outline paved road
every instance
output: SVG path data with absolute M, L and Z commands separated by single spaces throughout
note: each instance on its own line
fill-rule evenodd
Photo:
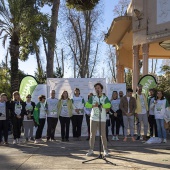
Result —
M 106 163 L 102 160 L 98 160 L 90 162 L 91 163 L 82 164 L 82 161 L 88 160 L 94 158 L 98 156 L 98 152 L 96 151 L 94 157 L 86 157 L 85 155 L 88 149 L 88 143 L 84 138 L 80 141 L 74 141 L 70 138 L 70 142 L 61 142 L 58 137 L 56 142 L 51 142 L 39 144 L 36 145 L 30 142 L 26 144 L 22 143 L 19 145 L 14 145 L 10 144 L 8 147 L 0 146 L 0 170 L 17 170 L 28 169 L 32 170 L 36 169 L 40 170 L 57 169 L 57 170 L 64 169 L 74 169 L 89 170 L 93 169 L 97 170 L 104 169 L 126 169 L 130 170 L 145 169 L 149 170 L 164 169 L 170 169 L 170 141 L 165 144 L 156 144 L 148 145 L 150 144 L 145 144 L 141 141 L 133 142 L 129 141 L 125 143 L 122 140 L 118 141 L 111 141 L 107 144 L 111 155 L 106 159 L 116 164 L 116 166 L 111 165 Z M 96 146 L 95 150 L 98 150 L 98 141 L 96 141 Z

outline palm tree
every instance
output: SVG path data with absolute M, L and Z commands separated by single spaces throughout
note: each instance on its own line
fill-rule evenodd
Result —
M 39 39 L 40 37 L 40 33 L 41 29 L 39 29 L 43 17 L 38 11 L 36 8 L 36 0 L 6 0 L 4 3 L 4 0 L 0 0 L 0 35 L 2 40 L 3 38 L 3 45 L 5 48 L 5 43 L 8 38 L 9 40 L 9 51 L 11 59 L 11 92 L 18 90 L 19 86 L 19 82 L 18 69 L 19 58 L 25 61 L 28 57 L 29 53 L 33 50 L 37 49 L 36 43 Z

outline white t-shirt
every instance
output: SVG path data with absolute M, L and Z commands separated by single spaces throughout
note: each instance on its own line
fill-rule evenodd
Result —
M 128 105 L 128 113 L 130 113 L 129 102 L 130 101 L 130 97 L 127 97 Z
M 153 105 L 154 101 L 155 98 L 153 96 L 150 100 L 149 109 L 149 115 L 154 115 L 154 107 L 150 107 Z
M 114 112 L 116 112 L 118 109 L 119 111 L 120 99 L 115 99 L 117 100 L 112 100 L 111 103 L 111 107 Z
M 82 115 L 84 114 L 84 105 L 83 101 L 84 101 L 83 97 L 79 96 L 79 97 L 74 96 L 72 100 L 73 100 L 73 109 L 74 107 L 73 111 L 73 115 Z M 79 111 L 79 114 L 74 110 L 76 109 L 82 109 L 82 111 Z
M 166 108 L 166 99 L 162 99 L 164 100 L 157 100 L 157 104 L 156 102 L 154 110 L 155 118 L 156 119 L 164 119 L 164 115 L 166 110 L 165 106 Z
M 31 102 L 26 102 L 26 106 L 25 107 L 26 111 L 31 111 L 29 112 L 33 111 L 33 105 L 32 107 Z M 24 114 L 24 121 L 34 121 L 32 119 L 28 119 L 26 114 L 25 116 Z
M 20 102 L 16 103 L 15 104 L 15 114 L 20 115 L 21 114 L 22 106 L 20 103 Z
M 62 107 L 61 111 L 60 116 L 65 117 L 70 117 L 69 114 L 67 103 L 68 100 L 62 100 Z
M 7 103 L 3 102 L 4 103 L 0 102 L 0 113 L 2 113 L 1 117 L 0 115 L 0 120 L 6 120 L 6 104 Z
M 147 112 L 144 99 L 143 95 L 137 95 L 141 98 L 140 99 L 141 104 L 142 112 L 138 114 L 146 114 Z
M 57 111 L 58 99 L 54 98 L 55 99 L 49 98 L 47 100 L 48 108 L 47 117 L 51 117 L 56 118 L 58 117 Z
M 39 119 L 40 118 L 41 119 L 46 118 L 47 110 L 45 106 L 45 103 L 40 103 L 41 106 L 39 111 L 40 111 Z

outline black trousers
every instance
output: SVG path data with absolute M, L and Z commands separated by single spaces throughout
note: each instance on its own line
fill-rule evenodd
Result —
M 64 117 L 60 116 L 59 118 L 61 126 L 61 135 L 62 139 L 69 139 L 69 135 L 70 121 L 70 117 Z
M 111 127 L 112 131 L 112 135 L 114 135 L 114 134 L 115 122 L 116 124 L 116 135 L 119 135 L 120 123 L 120 121 L 119 117 L 116 117 L 113 115 L 110 116 L 111 120 L 112 128 Z
M 54 139 L 55 131 L 57 125 L 58 119 L 59 118 L 47 117 L 47 139 L 51 139 L 49 138 Z
M 13 125 L 13 133 L 14 139 L 20 138 L 21 136 L 21 129 L 23 121 L 23 119 L 21 118 L 13 117 L 13 123 L 12 121 Z
M 122 116 L 120 117 L 119 118 L 120 126 L 122 126 L 123 134 L 124 137 L 124 127 L 123 116 Z
M 106 122 L 106 137 L 108 141 L 108 135 L 110 123 L 110 120 L 107 119 Z
M 88 131 L 88 136 L 90 139 L 90 115 L 87 115 L 86 113 L 86 120 Z
M 2 141 L 2 136 L 4 136 L 5 143 L 6 142 L 8 142 L 8 120 L 0 120 L 0 144 Z
M 83 117 L 83 115 L 73 115 L 71 119 L 72 121 L 73 133 L 73 137 L 80 137 L 81 136 L 81 132 Z
M 158 137 L 157 126 L 156 122 L 155 117 L 154 115 L 149 115 L 148 120 L 150 128 L 150 136 L 153 136 L 153 130 L 155 130 L 155 137 Z
M 36 133 L 35 139 L 41 139 L 43 130 L 45 124 L 45 120 L 47 119 L 43 118 L 41 119 L 39 119 L 39 123 Z

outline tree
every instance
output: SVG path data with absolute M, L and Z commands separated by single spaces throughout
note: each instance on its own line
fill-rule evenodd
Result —
M 46 57 L 47 64 L 46 66 L 46 70 L 47 78 L 52 78 L 54 75 L 54 57 L 56 46 L 56 37 L 58 22 L 58 17 L 60 2 L 60 0 L 42 0 L 44 1 L 39 0 L 39 6 L 43 7 L 46 4 L 50 6 L 51 6 L 51 10 L 50 23 L 48 26 L 48 38 L 43 37 L 43 41 Z M 47 43 L 47 47 L 46 45 Z
M 126 13 L 127 8 L 130 2 L 130 0 L 119 0 L 117 5 L 115 5 L 114 10 L 113 9 L 114 15 L 115 17 L 124 16 Z
M 76 12 L 78 11 L 72 10 L 62 10 L 64 11 L 63 15 L 65 15 L 65 19 L 68 25 L 66 29 L 70 31 L 66 32 L 65 40 L 67 44 L 70 49 L 70 54 L 73 59 L 75 66 L 76 77 L 80 77 L 83 78 L 88 77 L 92 77 L 94 72 L 97 60 L 99 47 L 99 43 L 97 39 L 95 37 L 94 39 L 97 29 L 97 25 L 100 18 L 100 11 L 99 9 L 95 9 L 91 11 Z
M 163 65 L 161 68 L 161 72 L 162 74 L 159 78 L 162 80 L 158 82 L 158 87 L 157 87 L 158 89 L 163 91 L 165 94 L 166 98 L 170 101 L 170 85 L 169 87 L 170 81 L 170 66 L 168 65 Z
M 0 94 L 2 93 L 6 93 L 8 97 L 11 97 L 10 88 L 11 90 L 11 85 L 10 81 L 11 77 L 10 71 L 11 73 L 10 68 L 5 64 L 7 63 L 2 62 L 0 65 Z M 19 81 L 21 81 L 23 77 L 27 76 L 26 75 L 23 71 L 19 70 L 18 69 L 18 73 Z
M 42 30 L 37 26 L 40 26 L 43 19 L 43 16 L 39 14 L 36 7 L 35 9 L 36 0 L 11 0 L 3 1 L 5 0 L 0 0 L 0 17 L 1 15 L 0 24 L 0 36 L 2 36 L 3 40 L 3 46 L 5 46 L 5 43 L 8 38 L 10 40 L 9 45 L 9 51 L 11 59 L 11 69 L 10 67 L 11 73 L 10 71 L 11 77 L 11 92 L 18 90 L 19 86 L 19 76 L 18 59 L 27 60 L 28 56 L 32 49 L 35 49 L 36 41 L 38 41 L 39 37 L 39 30 Z

